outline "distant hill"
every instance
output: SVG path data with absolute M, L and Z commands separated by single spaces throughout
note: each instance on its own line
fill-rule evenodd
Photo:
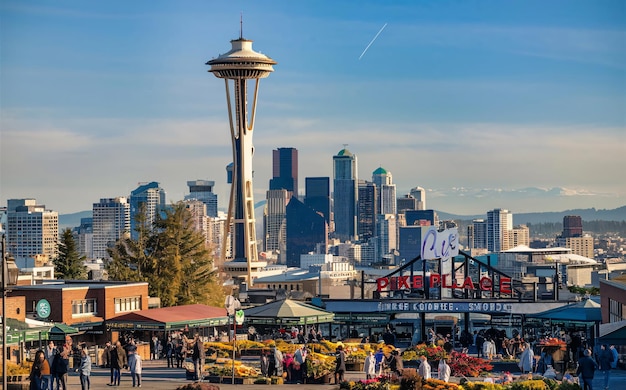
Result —
M 557 212 L 543 212 L 525 213 L 513 214 L 513 221 L 514 225 L 525 224 L 533 224 L 549 222 L 553 222 L 562 223 L 564 215 L 580 215 L 584 221 L 592 221 L 596 220 L 611 221 L 626 221 L 626 205 L 622 207 L 610 210 L 590 208 L 591 209 L 574 209 Z M 79 226 L 81 218 L 88 218 L 92 217 L 92 211 L 88 210 L 69 214 L 63 214 L 59 215 L 59 231 L 67 227 L 71 228 Z M 447 212 L 437 211 L 440 219 L 449 220 L 462 220 L 485 219 L 487 214 L 475 215 L 460 215 L 445 213 Z M 265 201 L 256 203 L 255 208 L 265 205 Z
M 571 215 L 580 215 L 583 221 L 592 221 L 596 220 L 611 221 L 626 221 L 626 205 L 618 208 L 610 210 L 590 208 L 591 209 L 574 209 L 557 212 L 513 213 L 513 224 L 515 225 L 532 223 L 533 224 L 549 222 L 555 222 L 562 223 L 564 216 Z M 486 219 L 487 214 L 463 216 L 437 211 L 440 219 L 453 220 L 463 220 Z

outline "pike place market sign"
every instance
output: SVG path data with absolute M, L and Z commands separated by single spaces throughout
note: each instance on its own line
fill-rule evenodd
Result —
M 481 313 L 504 314 L 508 314 L 512 312 L 512 304 L 508 303 L 486 302 L 413 302 L 392 301 L 388 302 L 378 302 L 377 312 L 387 312 L 440 313 Z

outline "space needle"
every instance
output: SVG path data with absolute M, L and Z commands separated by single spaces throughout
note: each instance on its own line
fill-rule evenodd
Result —
M 255 119 L 256 107 L 260 78 L 266 78 L 273 70 L 274 60 L 252 49 L 252 41 L 242 37 L 242 28 L 239 38 L 231 41 L 232 49 L 207 62 L 211 67 L 209 71 L 219 78 L 224 79 L 225 83 L 233 156 L 233 174 L 225 232 L 225 238 L 231 233 L 232 244 L 231 261 L 225 262 L 227 239 L 224 239 L 221 255 L 221 260 L 225 270 L 234 277 L 244 277 L 252 285 L 251 270 L 265 265 L 258 262 L 256 236 L 253 191 L 253 171 L 252 167 L 253 147 L 252 141 Z M 249 107 L 248 102 L 248 80 L 255 80 Z

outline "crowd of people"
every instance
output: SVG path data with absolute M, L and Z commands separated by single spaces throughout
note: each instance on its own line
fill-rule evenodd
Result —
M 87 349 L 84 345 L 75 348 L 71 336 L 66 336 L 63 344 L 56 346 L 51 339 L 48 344 L 43 350 L 37 350 L 34 358 L 29 377 L 30 381 L 30 390 L 67 390 L 68 372 L 73 368 L 80 376 L 81 390 L 90 390 L 90 379 L 92 362 Z M 79 357 L 77 365 L 75 360 L 71 366 L 70 361 L 77 353 Z

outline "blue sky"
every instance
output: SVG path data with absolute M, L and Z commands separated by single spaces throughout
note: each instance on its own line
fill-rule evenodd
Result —
M 358 157 L 359 177 L 371 181 L 371 173 L 380 165 L 392 173 L 400 196 L 416 185 L 428 189 L 427 207 L 453 213 L 477 214 L 499 206 L 515 212 L 563 210 L 578 207 L 614 208 L 626 204 L 626 55 L 626 3 L 622 1 L 182 1 L 5 1 L 0 2 L 0 169 L 1 205 L 9 198 L 35 197 L 49 208 L 64 213 L 87 210 L 102 197 L 127 196 L 138 182 L 159 181 L 174 202 L 185 196 L 187 179 L 215 179 L 221 207 L 225 207 L 228 193 L 224 167 L 232 160 L 223 83 L 208 72 L 205 62 L 230 49 L 230 40 L 239 37 L 240 15 L 243 11 L 243 36 L 254 41 L 254 48 L 278 61 L 273 74 L 261 83 L 254 139 L 255 200 L 262 200 L 271 175 L 271 150 L 281 146 L 299 149 L 301 189 L 307 176 L 332 176 L 332 158 L 345 144 Z M 386 22 L 386 27 L 359 61 L 359 56 Z

